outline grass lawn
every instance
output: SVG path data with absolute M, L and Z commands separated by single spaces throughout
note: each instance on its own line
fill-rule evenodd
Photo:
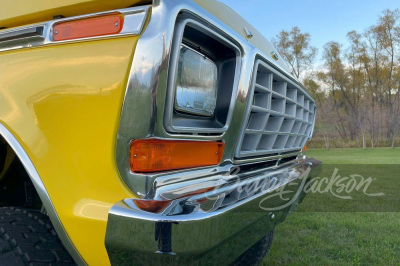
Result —
M 348 149 L 332 149 L 328 150 L 322 149 L 311 149 L 307 150 L 307 156 L 315 158 L 322 161 L 325 164 L 400 164 L 400 148 L 395 149 L 387 148 L 365 149 L 367 150 L 350 148 Z
M 335 265 L 373 264 L 386 265 L 400 265 L 400 212 L 361 212 L 347 211 L 338 212 L 330 211 L 310 212 L 306 209 L 315 209 L 317 204 L 330 204 L 330 199 L 336 206 L 349 204 L 330 195 L 314 194 L 307 196 L 296 212 L 291 215 L 275 229 L 275 238 L 271 249 L 261 265 L 289 264 L 296 265 L 312 264 Z M 306 155 L 319 159 L 325 164 L 342 168 L 344 164 L 355 165 L 350 167 L 361 169 L 365 168 L 369 172 L 374 169 L 383 176 L 374 183 L 374 189 L 385 191 L 385 197 L 377 198 L 359 198 L 355 206 L 373 204 L 377 201 L 377 206 L 395 204 L 400 205 L 400 170 L 400 149 L 382 149 L 373 150 L 351 149 L 308 150 Z M 386 170 L 385 166 L 370 167 L 371 164 L 391 164 L 390 170 Z M 366 199 L 364 204 L 362 199 Z

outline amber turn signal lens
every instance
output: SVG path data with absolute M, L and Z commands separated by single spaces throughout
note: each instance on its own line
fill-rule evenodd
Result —
M 305 144 L 301 151 L 301 152 L 305 152 L 307 149 L 307 144 Z
M 146 140 L 135 140 L 130 143 L 130 167 L 131 171 L 144 173 L 165 171 L 206 166 L 218 165 L 222 159 L 224 148 L 224 142 L 206 141 L 194 141 L 172 140 L 148 139 Z
M 158 213 L 165 209 L 170 203 L 171 201 L 166 200 L 168 201 L 149 200 L 145 200 L 135 199 L 134 201 L 137 207 L 142 210 L 149 212 L 156 213 Z
M 107 35 L 116 34 L 122 31 L 123 25 L 124 20 L 122 14 L 116 14 L 110 15 L 83 19 L 63 22 L 58 23 L 54 25 L 52 36 L 54 41 L 59 41 L 90 37 Z

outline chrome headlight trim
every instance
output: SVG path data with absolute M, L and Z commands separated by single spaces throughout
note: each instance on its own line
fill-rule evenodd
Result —
M 235 103 L 239 79 L 241 67 L 241 62 L 242 52 L 238 45 L 228 39 L 227 33 L 219 32 L 210 25 L 206 26 L 203 21 L 199 20 L 188 12 L 183 11 L 184 15 L 180 14 L 179 17 L 186 16 L 185 20 L 177 18 L 177 22 L 175 26 L 168 73 L 167 94 L 164 121 L 165 128 L 170 132 L 181 133 L 223 133 L 228 129 L 232 116 Z M 225 86 L 217 85 L 217 94 L 224 92 L 224 97 L 217 97 L 217 103 L 215 112 L 223 112 L 221 104 L 222 99 L 228 97 L 230 98 L 228 110 L 225 111 L 226 118 L 221 121 L 206 119 L 200 117 L 176 118 L 179 116 L 174 113 L 175 97 L 176 91 L 175 86 L 177 77 L 180 48 L 184 41 L 184 32 L 188 27 L 192 28 L 211 37 L 235 53 L 236 59 L 234 63 L 235 65 L 232 76 L 228 77 L 233 80 L 232 85 Z M 218 73 L 218 79 L 227 78 L 222 73 Z M 178 125 L 173 120 L 186 119 Z M 222 67 L 217 70 L 222 72 Z M 208 120 L 203 122 L 202 120 Z

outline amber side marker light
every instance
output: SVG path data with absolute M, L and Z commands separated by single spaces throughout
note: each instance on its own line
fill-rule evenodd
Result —
M 144 173 L 165 171 L 206 166 L 218 165 L 222 159 L 224 148 L 224 142 L 208 141 L 194 141 L 172 140 L 148 139 L 146 140 L 137 140 L 131 141 L 130 148 L 130 170 L 133 172 Z
M 110 15 L 102 16 L 82 19 L 62 22 L 55 24 L 53 29 L 52 36 L 54 41 L 59 41 L 76 39 L 107 35 L 116 34 L 122 31 L 124 19 L 122 14 L 112 14 Z

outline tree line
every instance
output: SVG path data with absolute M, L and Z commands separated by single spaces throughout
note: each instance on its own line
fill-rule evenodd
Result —
M 386 146 L 395 147 L 400 127 L 400 14 L 398 10 L 384 10 L 374 25 L 370 26 L 363 32 L 351 31 L 347 33 L 348 47 L 333 40 L 325 44 L 322 53 L 322 67 L 316 70 L 314 64 L 316 59 L 317 49 L 311 45 L 311 37 L 309 33 L 303 33 L 297 26 L 290 31 L 281 31 L 273 41 L 278 50 L 288 63 L 293 73 L 302 80 L 305 86 L 313 96 L 318 107 L 313 141 L 311 146 L 329 148 L 333 146 L 340 146 L 347 145 L 373 148 L 377 146 Z

